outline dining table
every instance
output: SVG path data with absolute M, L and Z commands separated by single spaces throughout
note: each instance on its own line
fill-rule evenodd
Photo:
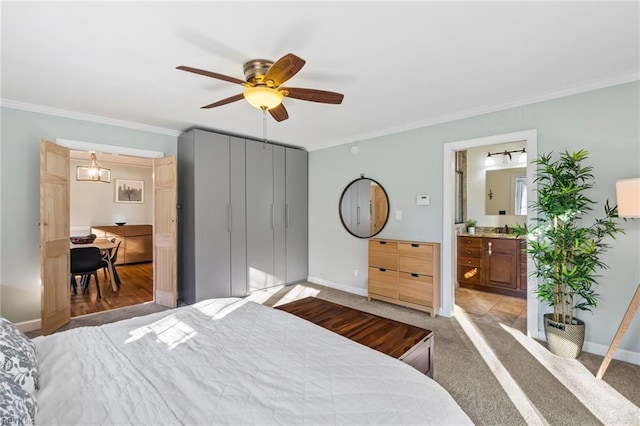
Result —
M 101 251 L 103 258 L 103 260 L 107 263 L 107 267 L 109 271 L 109 279 L 113 290 L 116 291 L 118 290 L 118 286 L 114 279 L 114 267 L 111 260 L 112 252 L 117 246 L 117 241 L 104 238 L 97 238 L 91 243 L 87 243 L 79 244 L 75 243 L 70 243 L 70 249 L 92 247 L 98 247 Z

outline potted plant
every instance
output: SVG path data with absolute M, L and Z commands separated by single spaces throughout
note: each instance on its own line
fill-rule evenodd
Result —
M 477 222 L 477 221 L 473 219 L 469 219 L 467 220 L 466 220 L 465 224 L 467 228 L 467 232 L 470 234 L 475 234 L 475 229 Z
M 537 165 L 537 201 L 530 206 L 538 214 L 536 226 L 530 229 L 525 226 L 516 226 L 515 235 L 526 235 L 528 242 L 527 250 L 536 265 L 532 275 L 538 278 L 536 293 L 539 300 L 553 307 L 553 313 L 544 314 L 545 333 L 549 350 L 556 355 L 568 358 L 575 358 L 580 354 L 584 340 L 585 323 L 575 316 L 576 310 L 589 311 L 596 307 L 599 295 L 594 290 L 596 271 L 607 267 L 600 258 L 610 246 L 603 241 L 607 237 L 615 238 L 615 233 L 624 232 L 616 223 L 617 208 L 609 206 L 608 200 L 604 205 L 604 217 L 587 221 L 583 216 L 597 203 L 587 196 L 587 191 L 593 187 L 592 167 L 581 164 L 589 155 L 584 149 L 571 153 L 565 151 L 554 161 L 551 154 L 544 154 L 532 162 Z

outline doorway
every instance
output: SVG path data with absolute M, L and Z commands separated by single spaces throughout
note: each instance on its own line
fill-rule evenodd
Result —
M 444 170 L 443 175 L 443 202 L 442 279 L 443 285 L 442 294 L 443 304 L 440 313 L 445 316 L 453 316 L 455 300 L 456 278 L 456 243 L 457 227 L 454 220 L 455 216 L 455 186 L 456 179 L 455 152 L 480 147 L 487 148 L 494 145 L 506 144 L 521 141 L 525 144 L 527 154 L 530 160 L 537 157 L 537 130 L 533 129 L 518 132 L 447 143 L 443 147 Z M 534 338 L 538 338 L 538 304 L 533 292 L 535 284 L 530 274 L 527 278 L 527 334 Z M 526 166 L 526 184 L 527 188 L 533 188 L 535 167 L 529 159 Z M 528 191 L 528 203 L 535 202 L 537 194 L 533 191 Z M 527 269 L 532 270 L 533 264 L 530 258 L 527 258 Z M 529 226 L 532 224 L 532 216 L 527 213 Z
M 41 331 L 43 335 L 50 334 L 70 321 L 70 232 L 69 219 L 70 193 L 69 153 L 71 149 L 86 151 L 106 152 L 152 158 L 153 164 L 153 229 L 152 234 L 153 278 L 153 299 L 155 303 L 172 308 L 177 306 L 177 189 L 177 165 L 175 156 L 166 156 L 161 152 L 59 139 L 54 143 L 43 139 L 40 143 L 40 210 L 41 230 L 40 234 L 41 256 Z
M 111 243 L 112 247 L 103 250 L 103 266 L 89 280 L 77 278 L 78 284 L 71 290 L 71 317 L 106 311 L 153 301 L 153 251 L 152 234 L 153 212 L 153 161 L 149 158 L 125 155 L 106 154 L 101 152 L 70 150 L 70 199 L 69 214 L 70 236 L 81 238 L 92 234 L 97 236 L 97 242 Z M 91 162 L 91 153 L 103 169 L 106 180 L 94 181 L 82 177 L 82 173 Z M 81 245 L 72 245 L 72 249 L 84 247 Z M 129 190 L 125 195 L 122 188 Z

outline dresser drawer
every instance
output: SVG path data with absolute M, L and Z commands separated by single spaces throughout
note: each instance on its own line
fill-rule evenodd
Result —
M 413 243 L 398 243 L 399 263 L 398 267 L 400 271 L 415 273 L 422 275 L 433 275 L 433 246 L 429 244 Z
M 407 302 L 427 306 L 432 306 L 433 302 L 433 277 L 429 276 L 403 272 L 399 272 L 398 295 L 398 299 Z
M 398 243 L 394 241 L 389 241 L 377 239 L 371 239 L 369 242 L 369 267 L 382 268 L 394 270 L 398 270 Z
M 458 247 L 463 247 L 468 248 L 466 247 L 478 248 L 482 249 L 482 239 L 481 237 L 477 237 L 459 236 L 458 239 Z
M 395 299 L 397 299 L 397 289 L 398 275 L 397 271 L 381 268 L 375 268 L 369 267 L 368 288 L 368 293 Z

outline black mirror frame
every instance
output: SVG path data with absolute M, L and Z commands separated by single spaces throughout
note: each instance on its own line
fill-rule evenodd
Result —
M 390 213 L 390 203 L 388 194 L 383 186 L 379 182 L 374 179 L 365 176 L 361 173 L 360 177 L 353 180 L 347 184 L 340 197 L 338 205 L 338 211 L 341 222 L 343 226 L 347 231 L 348 233 L 357 238 L 366 239 L 372 238 L 379 234 L 385 227 L 389 219 Z M 368 236 L 361 236 L 357 235 L 350 230 L 346 224 L 342 216 L 342 202 L 345 195 L 347 191 L 354 183 L 365 179 L 373 182 L 379 186 L 382 190 L 385 196 L 387 203 L 387 214 L 384 222 L 379 230 L 375 233 Z

